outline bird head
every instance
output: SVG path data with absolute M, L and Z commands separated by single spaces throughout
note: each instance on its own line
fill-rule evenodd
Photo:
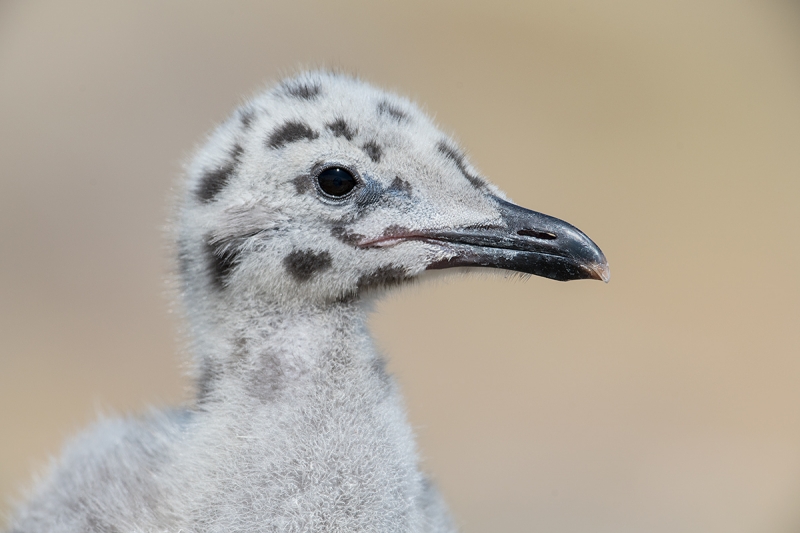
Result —
M 511 204 L 503 193 L 479 174 L 456 144 L 410 101 L 376 88 L 355 78 L 327 72 L 314 72 L 287 79 L 246 104 L 213 133 L 188 167 L 188 187 L 180 209 L 178 242 L 184 285 L 189 292 L 225 299 L 246 297 L 276 302 L 322 303 L 357 298 L 369 291 L 411 280 L 428 270 L 474 266 L 499 268 L 561 280 L 592 279 L 608 281 L 609 269 L 601 250 L 583 233 L 567 222 Z

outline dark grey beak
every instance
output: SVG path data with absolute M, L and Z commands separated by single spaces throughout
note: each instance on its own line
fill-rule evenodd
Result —
M 579 279 L 594 279 L 609 282 L 610 270 L 604 254 L 590 238 L 573 226 L 559 219 L 526 209 L 495 197 L 503 220 L 502 225 L 466 228 L 425 234 L 426 238 L 447 242 L 458 254 L 450 259 L 430 264 L 427 269 L 440 269 L 465 266 L 489 267 L 511 270 L 563 281 Z

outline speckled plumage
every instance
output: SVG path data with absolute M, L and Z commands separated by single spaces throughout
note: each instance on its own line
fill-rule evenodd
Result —
M 246 104 L 212 134 L 189 165 L 175 225 L 182 297 L 188 321 L 197 387 L 196 403 L 184 409 L 104 421 L 75 440 L 11 521 L 12 533 L 61 532 L 445 532 L 455 530 L 438 493 L 419 470 L 414 441 L 397 388 L 364 325 L 370 299 L 384 288 L 412 280 L 427 269 L 462 265 L 464 244 L 443 231 L 506 227 L 504 195 L 471 167 L 462 153 L 413 103 L 345 75 L 314 71 L 287 79 Z M 333 198 L 321 192 L 315 176 L 330 165 L 350 170 L 359 184 L 346 198 Z M 515 263 L 512 248 L 491 248 L 504 269 Z M 571 277 L 608 278 L 597 266 Z

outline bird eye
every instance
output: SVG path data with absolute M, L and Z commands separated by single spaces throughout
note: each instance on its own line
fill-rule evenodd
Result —
M 340 167 L 332 167 L 326 169 L 320 173 L 317 177 L 320 189 L 326 194 L 335 197 L 342 197 L 348 194 L 358 183 L 352 173 L 345 169 Z

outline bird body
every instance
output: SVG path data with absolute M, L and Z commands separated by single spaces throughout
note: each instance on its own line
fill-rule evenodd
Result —
M 196 400 L 186 408 L 103 422 L 71 443 L 51 472 L 12 519 L 11 532 L 262 532 L 447 532 L 455 529 L 436 489 L 420 471 L 413 437 L 397 387 L 367 331 L 366 320 L 371 300 L 389 286 L 405 284 L 428 271 L 465 265 L 504 268 L 563 280 L 585 278 L 608 280 L 608 268 L 602 253 L 584 234 L 562 221 L 515 206 L 469 164 L 459 148 L 410 102 L 345 75 L 316 71 L 285 80 L 243 106 L 210 136 L 190 165 L 175 224 L 180 290 L 186 314 L 197 387 Z

